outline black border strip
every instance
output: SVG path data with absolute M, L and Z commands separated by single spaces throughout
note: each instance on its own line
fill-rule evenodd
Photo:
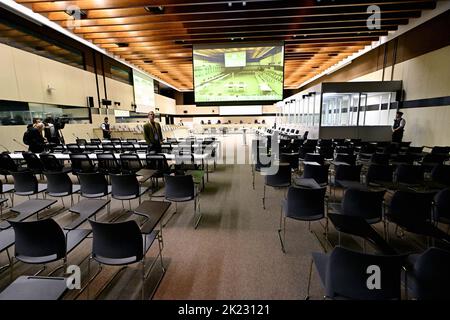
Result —
M 400 109 L 417 108 L 433 107 L 446 106 L 450 106 L 450 96 L 446 96 L 444 97 L 439 97 L 423 99 L 412 100 L 408 101 L 404 101 L 400 103 Z

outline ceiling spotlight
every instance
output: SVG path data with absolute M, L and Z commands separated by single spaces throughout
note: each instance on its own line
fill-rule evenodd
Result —
M 234 38 L 231 38 L 231 41 L 234 41 Z
M 232 2 L 229 2 L 228 5 L 230 7 L 232 7 Z
M 144 7 L 146 11 L 152 14 L 163 14 L 164 12 L 164 7 L 162 6 L 146 6 Z
M 246 6 L 246 1 L 243 1 L 242 4 L 244 6 Z
M 144 60 L 143 62 L 147 64 L 150 64 L 154 61 L 150 60 Z
M 116 44 L 118 45 L 116 46 L 123 48 L 124 47 L 128 47 L 129 45 L 129 44 L 124 42 L 120 42 Z

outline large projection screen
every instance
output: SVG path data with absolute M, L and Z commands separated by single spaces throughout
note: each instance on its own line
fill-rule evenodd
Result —
M 284 66 L 284 46 L 281 42 L 273 43 L 260 43 L 222 44 L 193 45 L 193 58 L 195 103 L 200 106 L 215 105 L 233 105 L 252 104 L 260 104 L 273 103 L 283 99 Z
M 136 107 L 136 112 L 141 113 L 147 113 L 150 111 L 154 111 L 155 107 L 155 103 L 154 82 L 152 78 L 147 76 L 146 75 L 135 70 L 133 70 L 133 75 L 134 95 Z

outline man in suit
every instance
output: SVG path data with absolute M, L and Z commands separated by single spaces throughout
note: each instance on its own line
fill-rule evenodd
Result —
M 155 121 L 155 115 L 153 111 L 149 111 L 148 116 L 149 122 L 146 123 L 143 128 L 144 132 L 144 137 L 146 141 L 149 145 L 149 149 L 150 151 L 161 152 L 161 145 L 163 138 L 160 124 L 156 122 Z

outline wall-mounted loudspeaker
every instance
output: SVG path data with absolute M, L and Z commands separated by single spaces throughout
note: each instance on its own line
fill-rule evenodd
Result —
M 103 99 L 102 100 L 102 105 L 105 106 L 111 106 L 112 102 L 111 100 Z
M 94 102 L 94 98 L 92 96 L 88 96 L 87 99 L 87 107 L 92 108 L 94 108 L 95 107 Z

